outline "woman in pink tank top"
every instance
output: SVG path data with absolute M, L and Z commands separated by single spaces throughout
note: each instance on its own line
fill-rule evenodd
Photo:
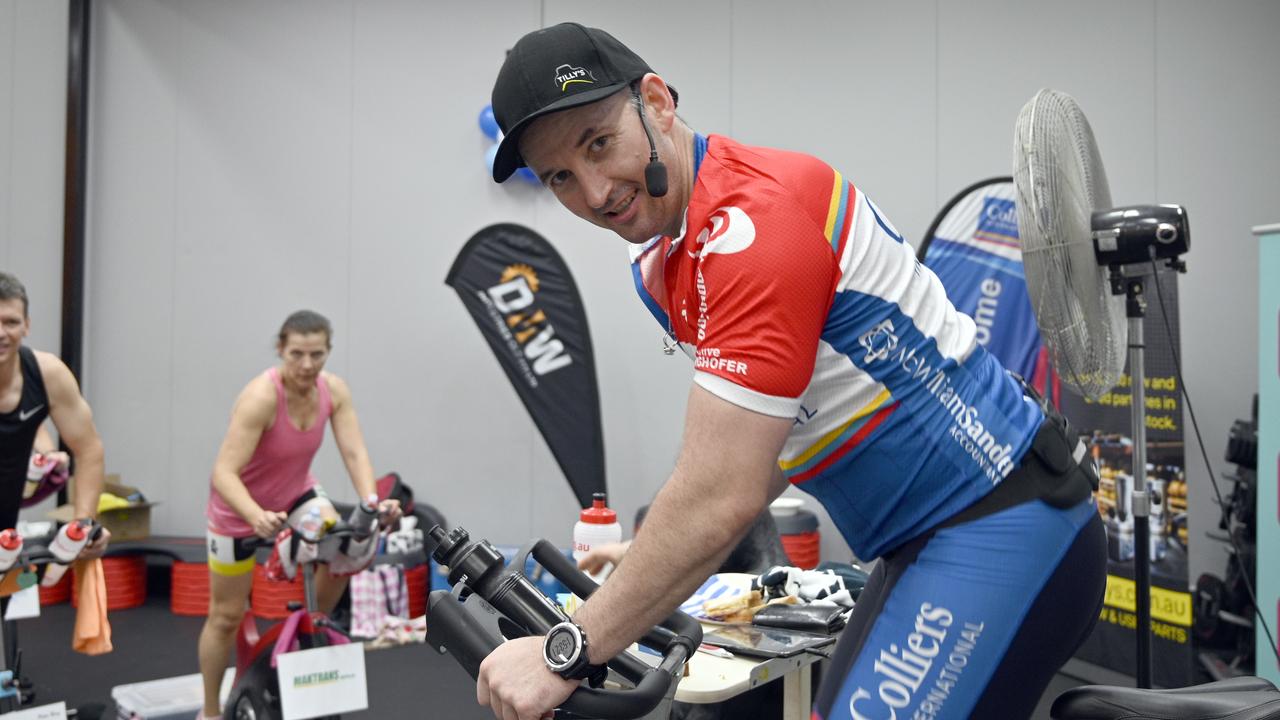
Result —
M 326 422 L 331 428 L 358 497 L 376 496 L 375 478 L 347 383 L 323 369 L 331 348 L 332 329 L 328 320 L 317 313 L 305 310 L 291 314 L 279 331 L 277 349 L 281 362 L 250 381 L 237 398 L 212 474 L 207 510 L 210 577 L 210 610 L 199 641 L 199 658 L 206 699 L 200 716 L 211 720 L 219 715 L 218 699 L 221 680 L 251 590 L 254 555 L 239 542 L 248 536 L 272 537 L 282 528 L 290 508 L 308 491 L 320 491 L 309 467 L 324 438 Z M 347 578 L 331 576 L 325 566 L 316 572 L 317 597 L 323 611 L 330 612 L 344 591 Z M 387 500 L 380 503 L 380 512 L 389 523 L 399 516 L 398 501 Z

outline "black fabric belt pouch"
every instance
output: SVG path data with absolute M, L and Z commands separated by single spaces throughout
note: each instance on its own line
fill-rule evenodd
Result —
M 1080 441 L 1064 417 L 1051 410 L 1034 439 L 1028 456 L 1033 456 L 1043 467 L 1044 472 L 1028 472 L 1028 479 L 1037 485 L 1039 497 L 1052 506 L 1060 508 L 1070 508 L 1081 502 L 1098 489 L 1099 482 L 1092 458 L 1086 455 L 1077 461 L 1073 456 Z
M 1081 441 L 1064 416 L 1047 404 L 1036 390 L 1012 373 L 1027 395 L 1039 403 L 1045 418 L 1017 468 L 989 494 L 941 524 L 939 528 L 950 527 L 981 518 L 1034 499 L 1040 499 L 1051 506 L 1062 509 L 1071 508 L 1088 498 L 1100 486 L 1096 466 L 1086 451 L 1077 461 L 1075 452 Z

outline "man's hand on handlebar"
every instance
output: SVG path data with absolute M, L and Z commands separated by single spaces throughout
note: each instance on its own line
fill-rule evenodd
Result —
M 476 687 L 478 704 L 491 708 L 498 720 L 539 720 L 550 717 L 553 710 L 564 702 L 579 686 L 579 682 L 567 680 L 552 672 L 544 661 L 542 636 L 530 636 L 507 641 L 502 644 L 481 663 Z
M 102 557 L 107 549 L 110 540 L 111 532 L 105 527 L 100 526 L 100 530 L 90 543 L 84 546 L 77 557 L 77 560 L 92 560 Z
M 61 451 L 48 451 L 40 454 L 45 462 L 54 461 L 54 472 L 64 472 L 69 470 L 70 456 L 67 452 Z
M 287 519 L 288 515 L 283 512 L 260 510 L 257 516 L 253 518 L 251 524 L 256 535 L 261 538 L 268 539 L 274 538 L 276 534 L 284 525 Z

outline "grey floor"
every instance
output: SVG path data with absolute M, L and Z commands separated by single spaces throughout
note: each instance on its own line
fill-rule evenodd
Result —
M 152 593 L 144 606 L 110 613 L 114 650 L 109 654 L 90 658 L 70 650 L 74 612 L 68 603 L 44 608 L 40 618 L 18 621 L 18 640 L 23 653 L 22 674 L 35 684 L 35 705 L 65 700 L 69 709 L 89 703 L 107 703 L 109 713 L 103 717 L 115 718 L 115 710 L 109 704 L 113 686 L 198 673 L 196 644 L 204 619 L 172 615 L 166 591 L 164 595 Z M 463 720 L 492 718 L 475 704 L 472 681 L 450 658 L 440 656 L 423 644 L 367 652 L 366 657 L 370 707 L 367 711 L 343 715 L 349 718 L 444 718 Z

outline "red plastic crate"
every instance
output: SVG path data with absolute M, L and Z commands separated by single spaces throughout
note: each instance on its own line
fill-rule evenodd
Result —
M 820 535 L 817 531 L 794 534 L 782 534 L 781 538 L 784 549 L 793 566 L 805 569 L 811 569 L 816 568 L 820 561 Z
M 429 591 L 430 573 L 430 563 L 424 563 L 405 571 L 405 577 L 407 588 L 409 618 L 415 618 L 425 615 Z
M 209 571 L 206 561 L 199 563 L 174 561 L 171 570 L 171 612 L 176 615 L 185 616 L 207 616 L 210 590 Z
M 106 588 L 107 610 L 112 611 L 138 607 L 146 602 L 146 558 L 142 555 L 123 556 L 102 558 L 103 574 Z M 78 607 L 77 597 L 71 592 L 72 607 Z
M 39 601 L 41 606 L 49 606 L 64 603 L 70 600 L 72 592 L 72 573 L 65 573 L 61 579 L 51 587 L 44 587 L 43 585 L 39 587 Z
M 283 619 L 289 615 L 288 603 L 292 601 L 305 602 L 305 590 L 301 575 L 288 582 L 279 582 L 268 580 L 264 566 L 258 565 L 254 567 L 250 607 L 255 617 L 268 620 Z

